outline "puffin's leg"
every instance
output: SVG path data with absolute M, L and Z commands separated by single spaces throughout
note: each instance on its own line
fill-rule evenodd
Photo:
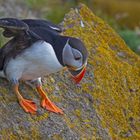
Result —
M 37 106 L 36 105 L 33 101 L 29 100 L 23 98 L 18 89 L 19 85 L 18 87 L 18 84 L 14 84 L 13 89 L 14 87 L 14 92 L 15 92 L 18 98 L 19 103 L 24 110 L 24 111 L 28 113 L 35 114 L 37 110 Z
M 63 111 L 60 109 L 52 102 L 51 101 L 47 96 L 45 92 L 43 91 L 42 87 L 41 78 L 39 78 L 35 81 L 37 82 L 36 87 L 36 88 L 42 99 L 41 104 L 42 107 L 52 112 L 56 113 L 63 114 Z

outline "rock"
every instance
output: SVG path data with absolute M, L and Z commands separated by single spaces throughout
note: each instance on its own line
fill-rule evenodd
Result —
M 113 29 L 102 20 L 96 16 L 84 5 L 80 5 L 76 10 L 72 9 L 65 17 L 64 21 L 62 24 L 65 30 L 64 35 L 73 36 L 81 39 L 85 44 L 89 52 L 89 57 L 87 71 L 85 77 L 79 86 L 75 85 L 69 78 L 68 73 L 63 71 L 48 77 L 44 78 L 44 88 L 47 88 L 48 95 L 58 106 L 64 110 L 65 115 L 59 115 L 46 111 L 39 106 L 39 98 L 35 90 L 22 84 L 21 91 L 24 92 L 24 97 L 32 98 L 38 104 L 38 111 L 37 115 L 31 115 L 24 113 L 17 102 L 17 98 L 11 89 L 8 83 L 4 80 L 0 79 L 0 139 L 36 139 L 43 139 L 41 140 L 52 139 L 57 140 L 62 139 L 66 140 L 89 139 L 101 139 L 105 140 L 114 139 L 122 139 L 126 138 L 133 139 L 140 139 L 138 132 L 140 128 L 139 122 L 140 118 L 140 109 L 139 111 L 140 103 L 140 77 L 139 79 L 140 71 L 140 58 L 128 48 L 122 39 L 117 35 Z M 81 28 L 81 20 L 85 26 Z M 120 56 L 120 51 L 125 57 Z
M 25 1 L 9 0 L 0 0 L 0 16 L 2 17 L 6 17 L 21 18 L 36 18 L 38 16 L 38 12 L 32 11 L 31 10 L 29 7 L 28 5 L 27 7 L 27 2 Z

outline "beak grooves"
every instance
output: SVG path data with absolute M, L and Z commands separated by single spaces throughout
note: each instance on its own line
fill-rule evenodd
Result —
M 81 81 L 84 76 L 86 71 L 86 67 L 84 67 L 82 71 L 77 75 L 76 76 L 72 76 L 72 77 L 76 84 L 77 84 Z

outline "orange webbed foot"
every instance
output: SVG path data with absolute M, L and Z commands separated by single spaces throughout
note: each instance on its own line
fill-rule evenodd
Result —
M 39 87 L 36 87 L 38 92 L 41 96 L 42 97 L 41 106 L 47 110 L 51 111 L 52 112 L 60 114 L 64 114 L 62 110 L 60 109 L 52 102 L 51 101 L 47 96 L 43 90 L 41 86 L 37 86 Z
M 36 114 L 37 108 L 36 104 L 32 101 L 25 99 L 21 99 L 20 98 L 19 103 L 24 110 L 25 112 L 33 114 Z
M 43 98 L 41 104 L 42 107 L 50 111 L 55 113 L 64 114 L 62 110 L 56 106 L 53 102 L 50 101 L 50 99 L 46 97 L 47 98 Z

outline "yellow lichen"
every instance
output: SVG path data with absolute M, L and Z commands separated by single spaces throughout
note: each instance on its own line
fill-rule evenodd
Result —
M 70 11 L 66 17 L 63 24 L 65 29 L 64 35 L 78 37 L 83 41 L 88 50 L 89 54 L 87 73 L 80 86 L 81 87 L 76 86 L 70 82 L 66 72 L 65 76 L 62 76 L 63 71 L 58 74 L 43 79 L 43 87 L 50 99 L 56 103 L 61 102 L 65 113 L 65 116 L 54 115 L 54 120 L 60 119 L 60 124 L 64 126 L 62 132 L 53 135 L 51 139 L 65 139 L 65 127 L 69 131 L 77 134 L 80 139 L 108 139 L 110 136 L 113 140 L 118 139 L 132 139 L 136 140 L 140 139 L 140 109 L 139 111 L 140 103 L 140 58 L 128 48 L 122 39 L 117 35 L 113 29 L 109 27 L 106 23 L 96 16 L 85 6 L 81 5 L 79 9 Z M 16 96 L 14 94 L 9 88 L 8 84 L 0 80 L 0 94 L 1 92 L 0 101 L 2 106 L 0 110 L 1 118 L 1 122 L 9 117 L 11 120 L 6 119 L 7 123 L 11 122 L 15 113 L 20 114 L 20 118 L 15 115 L 17 118 L 14 123 L 25 122 L 30 126 L 27 131 L 26 126 L 19 126 L 19 132 L 14 133 L 13 128 L 2 128 L 6 125 L 4 123 L 0 131 L 0 135 L 2 139 L 19 139 L 19 134 L 21 139 L 26 140 L 31 139 L 41 139 L 43 134 L 41 128 L 47 120 L 53 124 L 49 116 L 49 113 L 41 110 L 42 114 L 38 114 L 33 116 L 24 113 L 21 108 L 19 108 Z M 21 90 L 24 96 L 33 99 L 37 99 L 39 106 L 40 99 L 36 91 L 26 87 L 25 85 L 22 85 Z M 8 108 L 10 104 L 22 110 L 15 112 Z M 105 129 L 107 134 L 105 136 L 101 134 Z M 82 20 L 84 26 L 82 28 L 80 24 Z M 89 110 L 86 110 L 84 104 L 86 104 Z M 59 128 L 55 128 L 58 132 Z M 58 96 L 55 96 L 54 91 Z M 69 111 L 69 105 L 71 106 Z M 46 126 L 46 132 L 48 129 Z M 51 131 L 50 127 L 48 131 Z
M 82 84 L 83 93 L 84 92 L 90 93 L 94 98 L 94 99 L 100 101 L 99 105 L 94 104 L 95 109 L 102 118 L 101 122 L 103 127 L 108 129 L 111 137 L 114 139 L 120 139 L 129 137 L 132 139 L 140 139 L 140 136 L 138 131 L 140 128 L 138 125 L 140 114 L 140 94 L 139 96 L 140 90 L 140 80 L 139 76 L 140 70 L 140 58 L 129 49 L 121 38 L 116 34 L 114 30 L 109 27 L 106 23 L 99 18 L 94 15 L 88 8 L 82 5 L 78 10 L 79 14 L 74 10 L 69 13 L 68 17 L 71 17 L 65 19 L 65 28 L 72 24 L 73 27 L 65 31 L 65 34 L 76 37 L 80 37 L 84 42 L 89 52 L 89 65 L 90 69 L 88 69 L 90 73 L 94 73 L 94 79 L 92 79 L 95 83 L 91 84 L 95 84 L 93 91 L 90 89 L 91 83 L 88 82 Z M 80 26 L 80 22 L 76 22 L 82 20 L 85 26 L 84 28 Z M 78 20 L 72 20 L 77 14 Z M 130 118 L 134 119 L 131 123 Z

